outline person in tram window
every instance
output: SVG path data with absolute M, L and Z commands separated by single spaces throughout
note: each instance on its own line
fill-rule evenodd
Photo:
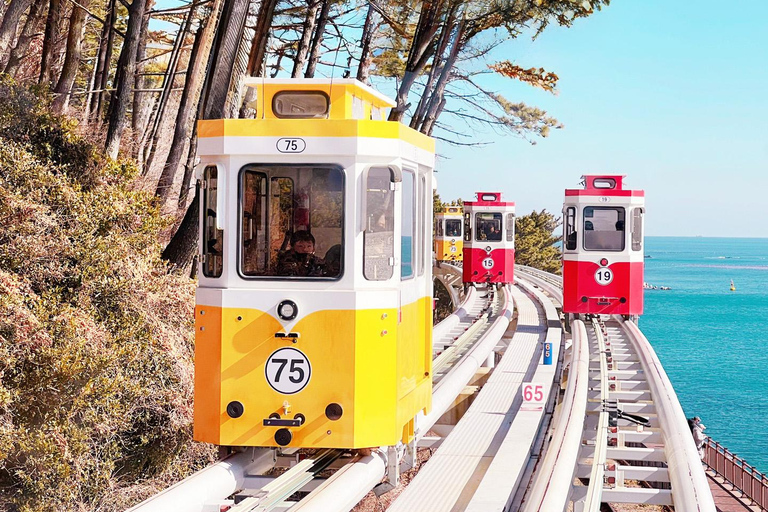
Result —
M 501 233 L 499 228 L 495 222 L 491 222 L 488 227 L 487 238 L 490 241 L 501 241 Z
M 315 250 L 315 239 L 313 235 L 307 231 L 297 231 L 291 237 L 291 249 L 280 255 L 277 267 L 277 274 L 281 276 L 319 277 L 323 275 L 325 271 L 325 262 L 314 254 Z
M 323 275 L 329 277 L 338 277 L 341 270 L 341 252 L 342 248 L 341 244 L 337 244 L 328 249 L 328 250 L 325 254 L 324 260 L 325 262 L 325 266 Z

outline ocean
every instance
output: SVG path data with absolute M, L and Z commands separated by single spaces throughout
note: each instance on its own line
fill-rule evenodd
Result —
M 681 237 L 646 237 L 645 281 L 651 285 L 670 287 L 670 290 L 645 290 L 644 315 L 640 318 L 639 326 L 653 346 L 671 381 L 687 417 L 700 416 L 707 429 L 705 433 L 764 473 L 768 473 L 768 381 L 765 375 L 768 364 L 768 330 L 765 321 L 768 314 L 768 239 Z M 731 279 L 737 291 L 730 291 Z

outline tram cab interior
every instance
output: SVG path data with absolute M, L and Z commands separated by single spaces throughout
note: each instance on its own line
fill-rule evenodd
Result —
M 260 110 L 257 119 L 202 120 L 198 125 L 199 177 L 201 206 L 200 274 L 196 310 L 194 438 L 223 446 L 269 446 L 359 448 L 408 442 L 413 436 L 414 416 L 431 408 L 431 332 L 432 306 L 431 249 L 434 140 L 399 123 L 386 121 L 385 111 L 394 102 L 357 80 L 298 79 L 254 79 Z

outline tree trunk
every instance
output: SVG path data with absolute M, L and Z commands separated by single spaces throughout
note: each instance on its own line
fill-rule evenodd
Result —
M 457 5 L 454 4 L 442 29 L 437 48 L 435 52 L 428 79 L 413 115 L 410 123 L 410 127 L 418 130 L 426 114 L 435 83 L 443 67 L 443 56 L 451 39 L 451 32 L 455 25 L 455 17 Z
M 376 12 L 372 4 L 369 3 L 369 7 L 364 25 L 361 43 L 361 55 L 356 78 L 363 83 L 368 83 L 373 55 L 371 51 L 371 46 L 376 29 L 375 22 Z
M 188 194 L 190 187 L 192 175 L 194 170 L 197 145 L 197 132 L 196 123 L 195 123 L 191 134 L 190 143 L 187 155 L 187 159 L 184 168 L 184 173 L 180 190 L 178 204 L 179 208 L 183 208 L 187 206 Z
M 99 65 L 102 67 L 100 73 L 97 73 L 96 86 L 100 91 L 97 97 L 97 101 L 92 103 L 92 112 L 100 124 L 105 102 L 106 91 L 109 81 L 110 66 L 113 48 L 114 28 L 117 8 L 116 4 L 116 0 L 110 0 L 109 15 L 102 34 L 102 42 L 106 41 L 103 48 L 103 56 L 100 49 Z
M 322 40 L 323 40 L 325 29 L 329 16 L 330 4 L 331 4 L 330 0 L 322 0 L 322 7 L 319 14 L 311 49 L 310 53 L 309 60 L 305 74 L 305 78 L 313 78 L 320 57 Z
M 317 12 L 320 6 L 320 0 L 309 0 L 305 19 L 302 30 L 302 35 L 299 41 L 292 72 L 292 78 L 300 78 L 303 69 L 305 65 L 310 43 L 316 22 Z
M 83 37 L 83 31 L 87 13 L 85 9 L 88 5 L 87 0 L 83 0 L 83 8 L 73 4 L 72 12 L 70 17 L 65 58 L 59 80 L 54 90 L 57 95 L 52 104 L 54 112 L 61 114 L 67 110 L 69 102 L 71 89 L 75 79 L 80 62 L 81 54 L 81 45 Z
M 136 64 L 136 52 L 147 0 L 134 0 L 128 9 L 129 13 L 128 25 L 125 38 L 118 63 L 118 74 L 116 80 L 116 90 L 110 103 L 109 123 L 105 145 L 106 151 L 111 158 L 116 159 L 118 154 L 122 133 L 125 127 L 127 106 L 130 100 L 134 83 Z
M 269 37 L 269 33 L 273 18 L 277 0 L 262 0 L 259 10 L 257 22 L 249 56 L 249 61 L 247 70 L 247 74 L 251 76 L 260 76 L 262 73 L 266 48 Z
M 203 96 L 204 100 L 203 119 L 219 118 L 224 117 L 227 105 L 227 99 L 232 78 L 232 72 L 238 53 L 251 0 L 225 0 L 224 8 L 215 41 Z
M 43 19 L 42 13 L 44 8 L 47 4 L 47 0 L 36 0 L 32 5 L 21 33 L 5 67 L 4 72 L 10 75 L 15 76 L 28 52 L 31 41 L 34 39 L 42 23 Z
M 50 0 L 42 49 L 41 66 L 38 83 L 43 84 L 48 84 L 52 81 L 53 65 L 53 58 L 55 39 L 58 33 L 61 14 L 61 0 Z
M 444 92 L 457 59 L 458 55 L 464 44 L 465 20 L 462 19 L 456 29 L 450 52 L 443 67 L 440 77 L 430 100 L 430 106 L 427 112 L 423 123 L 419 129 L 422 133 L 431 134 L 433 130 L 435 122 L 445 105 Z
M 180 55 L 185 41 L 191 30 L 193 18 L 198 6 L 199 2 L 193 2 L 189 9 L 188 13 L 178 30 L 172 51 L 170 55 L 170 59 L 164 75 L 162 91 L 157 103 L 157 107 L 152 120 L 152 126 L 148 134 L 149 147 L 145 151 L 149 154 L 144 162 L 143 174 L 150 173 L 153 167 L 160 135 L 160 129 L 175 81 Z
M 161 256 L 161 258 L 170 262 L 172 268 L 183 269 L 190 266 L 197 252 L 197 242 L 199 231 L 199 220 L 198 222 L 200 197 L 199 186 L 196 189 L 195 196 L 188 209 L 176 233 L 164 250 Z
M 202 119 L 223 118 L 227 105 L 227 98 L 232 77 L 232 72 L 238 53 L 251 0 L 225 0 L 212 51 L 210 57 L 202 95 L 204 99 L 199 111 Z M 199 187 L 196 187 L 195 195 L 179 227 L 161 257 L 169 262 L 174 268 L 187 268 L 192 266 L 192 274 L 195 273 L 194 261 L 197 250 L 197 242 L 199 234 Z M 186 190 L 182 184 L 182 193 Z M 190 158 L 194 157 L 190 152 Z
M 144 62 L 146 55 L 146 48 L 148 36 L 148 24 L 151 17 L 151 11 L 154 1 L 150 0 L 147 6 L 147 11 L 144 16 L 137 50 L 136 89 L 144 89 L 148 81 L 145 76 L 140 76 L 146 66 Z M 147 115 L 144 107 L 148 93 L 142 92 L 134 91 L 133 97 L 132 116 L 132 130 L 136 137 L 140 138 L 144 128 Z M 139 152 L 139 144 L 136 144 L 132 158 L 137 159 Z
M 222 0 L 214 0 L 210 15 L 203 19 L 197 32 L 190 57 L 186 75 L 186 80 L 176 117 L 174 135 L 169 154 L 160 176 L 155 193 L 160 199 L 161 205 L 165 203 L 171 191 L 174 181 L 186 144 L 189 140 L 190 123 L 194 121 L 201 88 L 220 10 L 222 5 Z
M 430 51 L 433 39 L 440 27 L 438 21 L 440 8 L 442 7 L 442 0 L 424 2 L 411 44 L 404 74 L 396 96 L 396 105 L 390 112 L 389 121 L 401 121 L 409 105 L 407 101 L 410 89 L 425 67 L 434 50 Z
M 0 24 L 0 60 L 5 61 L 6 54 L 8 55 L 17 31 L 19 22 L 22 16 L 30 7 L 32 0 L 12 0 L 9 5 L 7 10 L 4 15 Z

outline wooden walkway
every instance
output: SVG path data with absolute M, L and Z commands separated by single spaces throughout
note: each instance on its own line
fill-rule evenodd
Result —
M 721 477 L 716 476 L 712 470 L 706 470 L 707 476 L 717 510 L 721 512 L 758 512 L 762 510 L 759 506 L 749 506 L 750 500 L 747 498 L 740 499 L 741 491 L 735 488 Z

